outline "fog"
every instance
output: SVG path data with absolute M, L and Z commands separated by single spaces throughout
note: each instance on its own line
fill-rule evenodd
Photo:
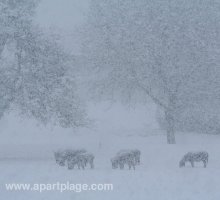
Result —
M 29 145 L 36 144 L 66 144 L 70 138 L 74 139 L 75 135 L 86 134 L 97 136 L 98 134 L 97 143 L 99 142 L 99 135 L 104 135 L 110 133 L 115 134 L 120 131 L 123 136 L 135 135 L 138 131 L 140 135 L 147 135 L 158 134 L 159 127 L 155 118 L 156 106 L 151 102 L 147 105 L 138 105 L 130 107 L 119 102 L 113 104 L 110 101 L 105 103 L 99 102 L 100 103 L 93 102 L 91 103 L 87 102 L 87 107 L 90 118 L 94 121 L 90 128 L 76 129 L 77 130 L 59 128 L 59 126 L 50 125 L 45 126 L 33 120 L 21 116 L 15 111 L 8 113 L 1 121 L 1 132 L 2 138 L 0 143 L 5 144 L 25 144 Z M 66 49 L 75 55 L 80 54 L 80 41 L 73 37 L 76 35 L 78 27 L 85 23 L 85 16 L 88 11 L 89 1 L 87 0 L 82 1 L 76 0 L 42 0 L 37 10 L 35 23 L 46 30 L 54 32 L 60 35 L 62 43 Z M 147 131 L 143 131 L 146 129 L 147 127 Z
M 58 33 L 62 36 L 62 39 L 66 48 L 74 54 L 79 54 L 80 52 L 80 42 L 75 36 L 76 33 L 78 28 L 86 21 L 86 14 L 88 11 L 89 4 L 89 0 L 85 0 L 81 1 L 77 0 L 42 0 L 37 10 L 36 17 L 36 24 L 38 24 L 42 27 L 46 29 L 53 30 Z
M 85 200 L 112 199 L 140 200 L 144 199 L 155 200 L 189 200 L 204 199 L 216 200 L 220 198 L 219 188 L 220 162 L 219 152 L 220 132 L 220 70 L 219 66 L 220 60 L 220 3 L 216 0 L 202 1 L 152 0 L 40 0 L 0 0 L 0 176 L 0 189 L 2 198 L 10 200 L 41 199 Z M 54 191 L 46 190 L 46 186 L 56 183 L 70 183 L 89 184 L 87 185 L 109 183 L 114 185 L 114 191 L 89 191 Z M 26 191 L 15 188 L 8 192 L 7 183 L 26 183 L 30 186 L 41 183 L 45 187 L 43 191 L 36 191 L 32 187 Z

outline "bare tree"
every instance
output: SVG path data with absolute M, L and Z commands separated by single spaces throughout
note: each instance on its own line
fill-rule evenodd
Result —
M 83 51 L 89 62 L 89 66 L 97 75 L 94 80 L 95 87 L 98 91 L 98 94 L 112 99 L 123 96 L 126 101 L 149 98 L 158 106 L 164 110 L 166 122 L 167 140 L 169 144 L 175 144 L 175 121 L 178 120 L 177 115 L 190 101 L 198 100 L 204 84 L 209 84 L 209 80 L 204 81 L 201 77 L 209 70 L 219 71 L 217 68 L 219 61 L 218 53 L 220 49 L 220 35 L 219 30 L 220 26 L 219 5 L 218 1 L 207 1 L 202 3 L 199 1 L 173 1 L 163 0 L 149 1 L 141 0 L 137 1 L 127 0 L 113 0 L 111 1 L 91 0 L 90 11 L 83 35 L 84 39 Z M 207 90 L 203 90 L 207 96 Z M 193 96 L 198 98 L 190 98 Z

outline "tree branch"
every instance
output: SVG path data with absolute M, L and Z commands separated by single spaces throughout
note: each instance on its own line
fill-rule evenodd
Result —
M 166 110 L 169 108 L 163 103 L 155 96 L 153 94 L 150 88 L 147 88 L 143 86 L 140 82 L 137 77 L 136 72 L 135 73 L 132 69 L 133 78 L 134 77 L 139 88 L 143 90 L 154 102 L 155 103 Z
M 180 88 L 183 84 L 183 81 L 185 84 L 187 80 L 188 81 L 192 76 L 198 68 L 196 67 L 195 66 L 192 70 L 185 74 L 183 78 L 177 83 L 175 90 L 175 92 L 178 92 Z M 185 83 L 184 81 L 185 79 Z
M 6 35 L 1 34 L 0 37 L 0 57 L 1 59 L 1 55 L 4 49 L 4 47 L 7 41 L 7 35 L 5 34 Z

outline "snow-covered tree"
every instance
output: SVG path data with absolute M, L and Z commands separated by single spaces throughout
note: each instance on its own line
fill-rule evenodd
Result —
M 45 124 L 49 122 L 58 123 L 64 127 L 77 127 L 84 126 L 87 122 L 84 107 L 77 95 L 77 88 L 74 79 L 74 75 L 70 73 L 74 63 L 72 58 L 59 44 L 56 39 L 43 33 L 33 22 L 33 15 L 38 1 L 34 0 L 0 0 L 0 87 L 0 112 L 1 116 L 7 111 L 13 108 L 20 110 L 22 114 L 32 117 Z
M 209 94 L 210 89 L 215 96 L 215 98 L 219 95 L 219 91 L 213 92 L 219 83 L 215 74 L 219 74 L 220 31 L 220 4 L 217 0 L 203 1 L 197 0 L 193 1 L 159 0 L 152 1 L 144 0 L 132 1 L 134 0 L 91 0 L 90 11 L 83 35 L 84 39 L 83 51 L 88 60 L 92 71 L 97 74 L 94 79 L 95 85 L 99 95 L 113 99 L 117 98 L 121 96 L 127 101 L 149 98 L 164 111 L 167 135 L 167 142 L 171 144 L 175 143 L 175 125 L 178 119 L 178 115 L 184 111 L 188 105 L 197 105 L 200 98 L 206 98 Z M 207 72 L 213 75 L 213 79 L 209 76 L 207 76 Z

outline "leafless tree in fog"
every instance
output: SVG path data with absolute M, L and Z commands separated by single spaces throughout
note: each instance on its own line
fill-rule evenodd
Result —
M 220 73 L 219 62 L 220 42 L 220 3 L 217 1 L 207 1 L 202 3 L 198 0 L 192 1 L 173 1 L 163 0 L 151 1 L 141 0 L 137 1 L 129 0 L 113 0 L 109 1 L 97 0 L 92 0 L 90 6 L 90 12 L 88 16 L 88 22 L 84 28 L 84 39 L 83 52 L 85 57 L 88 61 L 88 65 L 90 69 L 90 78 L 98 95 L 109 99 L 119 99 L 120 96 L 127 102 L 134 100 L 142 100 L 150 97 L 153 102 L 164 111 L 166 124 L 167 140 L 169 144 L 175 144 L 175 123 L 179 120 L 177 116 L 185 110 L 188 105 L 200 105 L 200 100 L 207 99 L 206 104 L 211 104 L 212 100 L 207 98 L 211 93 L 216 101 L 219 97 L 220 91 L 215 89 L 220 83 L 218 80 Z M 93 73 L 95 78 L 91 78 Z

